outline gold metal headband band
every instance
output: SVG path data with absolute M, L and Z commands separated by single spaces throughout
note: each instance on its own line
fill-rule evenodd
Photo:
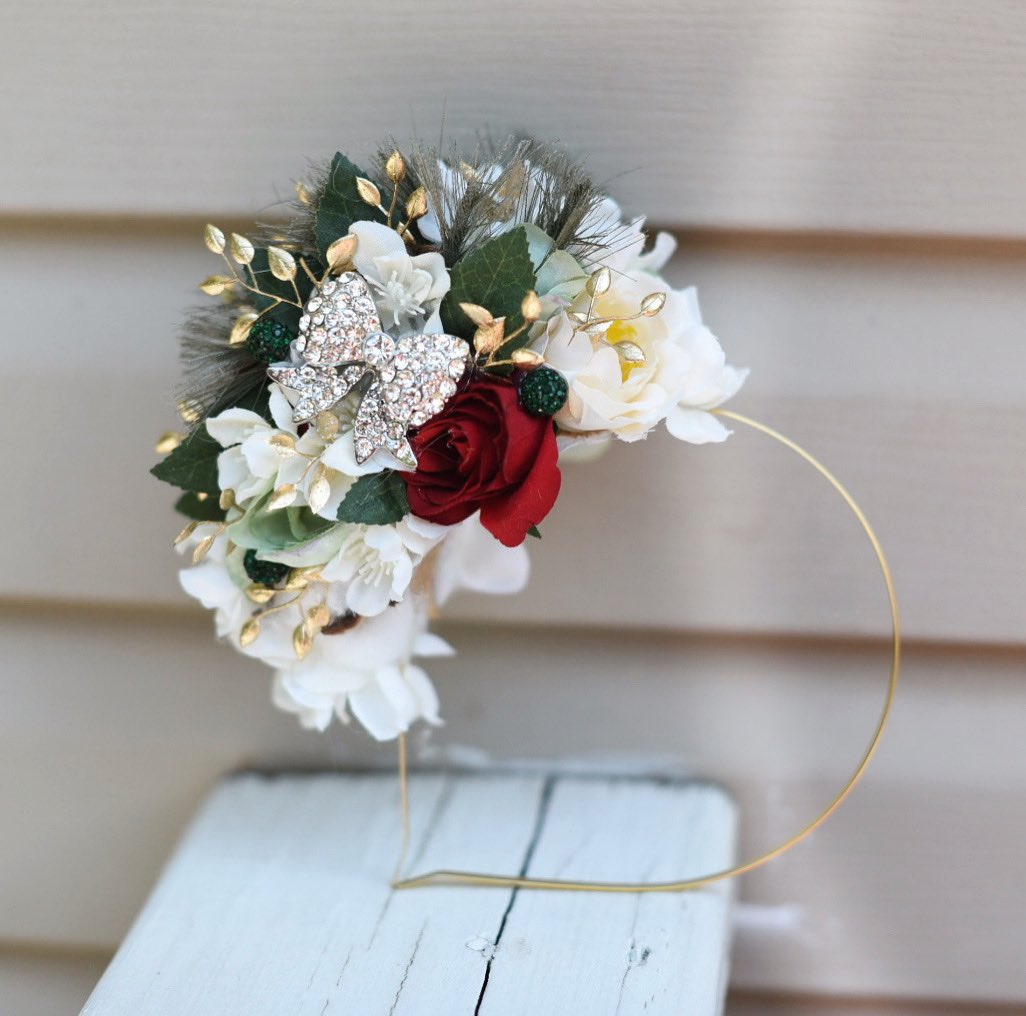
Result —
M 792 440 L 762 423 L 727 410 L 716 410 L 718 415 L 761 432 L 792 451 L 812 466 L 835 489 L 859 522 L 873 549 L 883 577 L 891 614 L 892 646 L 890 672 L 882 710 L 867 748 L 848 780 L 825 808 L 811 821 L 790 837 L 769 850 L 732 867 L 691 878 L 662 882 L 593 882 L 533 877 L 522 877 L 454 870 L 439 870 L 408 877 L 395 877 L 393 888 L 404 889 L 433 886 L 472 886 L 626 893 L 653 892 L 678 892 L 696 889 L 744 874 L 759 868 L 793 848 L 821 826 L 842 804 L 863 776 L 880 743 L 892 709 L 900 673 L 901 643 L 899 609 L 890 568 L 878 538 L 861 508 L 845 487 L 821 462 Z M 399 870 L 403 867 L 409 836 L 409 795 L 407 765 L 407 747 L 404 735 L 399 738 L 399 770 L 401 806 L 403 825 L 403 846 Z

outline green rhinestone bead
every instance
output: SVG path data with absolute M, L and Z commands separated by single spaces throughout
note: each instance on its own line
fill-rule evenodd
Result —
M 294 334 L 281 322 L 267 318 L 261 318 L 253 324 L 249 332 L 246 343 L 248 351 L 257 359 L 267 363 L 274 363 L 287 359 Z
M 274 586 L 286 578 L 291 570 L 288 565 L 259 559 L 256 550 L 250 549 L 245 552 L 243 562 L 244 568 L 248 576 L 256 583 L 266 586 Z
M 568 383 L 562 374 L 550 368 L 540 367 L 523 376 L 519 391 L 521 404 L 531 414 L 541 416 L 551 416 L 558 412 L 565 404 L 568 396 Z

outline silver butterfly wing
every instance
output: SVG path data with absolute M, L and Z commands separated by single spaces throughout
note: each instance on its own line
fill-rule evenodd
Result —
M 362 361 L 362 345 L 367 336 L 381 331 L 381 324 L 366 282 L 358 273 L 351 271 L 326 279 L 315 288 L 308 299 L 299 322 L 299 331 L 295 347 L 308 364 L 325 367 Z

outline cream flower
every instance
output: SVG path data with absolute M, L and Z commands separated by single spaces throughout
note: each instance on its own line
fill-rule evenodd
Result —
M 441 327 L 436 318 L 441 301 L 450 288 L 449 274 L 441 255 L 434 252 L 410 256 L 404 241 L 396 231 L 380 223 L 369 221 L 359 221 L 351 224 L 350 231 L 358 240 L 353 260 L 354 269 L 366 279 L 384 330 L 393 330 L 399 334 L 412 331 L 441 332 Z
M 591 300 L 582 291 L 566 311 L 554 314 L 533 346 L 570 382 L 568 402 L 555 418 L 562 432 L 561 449 L 579 442 L 590 442 L 589 452 L 600 447 L 604 436 L 611 435 L 630 442 L 645 437 L 662 419 L 673 436 L 694 443 L 724 440 L 730 433 L 711 412 L 737 392 L 748 373 L 726 365 L 725 355 L 713 333 L 703 324 L 694 288 L 675 291 L 657 272 L 671 257 L 676 245 L 670 236 L 659 233 L 651 250 L 644 252 L 643 219 L 623 222 L 618 204 L 605 198 L 581 229 L 600 239 L 604 247 L 588 268 L 604 265 L 611 270 L 611 286 L 595 300 L 594 317 L 624 319 L 588 332 L 577 330 L 568 313 L 586 311 Z M 654 317 L 636 316 L 642 300 L 654 291 L 667 294 L 664 308 Z M 629 350 L 632 356 L 621 356 L 617 350 Z
M 412 662 L 412 658 L 451 655 L 453 651 L 446 642 L 426 631 L 428 605 L 422 598 L 409 596 L 400 604 L 375 617 L 364 619 L 347 633 L 317 637 L 306 659 L 276 672 L 272 699 L 279 708 L 297 715 L 302 726 L 323 731 L 335 716 L 347 723 L 350 712 L 377 740 L 391 739 L 406 731 L 417 718 L 432 724 L 439 724 L 437 695 L 426 672 Z
M 442 606 L 453 593 L 462 590 L 492 594 L 511 594 L 521 592 L 528 583 L 530 568 L 527 546 L 506 547 L 481 525 L 479 512 L 464 521 L 449 528 L 439 549 L 434 576 L 434 595 L 437 603 Z

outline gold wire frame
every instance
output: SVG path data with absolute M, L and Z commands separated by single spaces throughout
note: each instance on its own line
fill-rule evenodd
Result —
M 718 415 L 758 431 L 792 451 L 809 464 L 833 487 L 854 515 L 872 546 L 883 578 L 890 610 L 892 647 L 888 682 L 882 708 L 869 744 L 850 777 L 826 807 L 794 834 L 770 849 L 732 867 L 685 879 L 659 882 L 598 882 L 504 875 L 456 870 L 437 870 L 417 875 L 401 877 L 409 841 L 409 793 L 406 740 L 404 734 L 399 737 L 399 773 L 403 844 L 396 876 L 392 884 L 396 890 L 435 886 L 466 886 L 627 893 L 690 891 L 745 874 L 763 866 L 796 846 L 826 822 L 843 803 L 864 775 L 881 741 L 890 716 L 898 684 L 901 660 L 901 633 L 899 609 L 891 570 L 877 535 L 858 503 L 831 471 L 797 443 L 769 426 L 731 411 L 715 410 Z

